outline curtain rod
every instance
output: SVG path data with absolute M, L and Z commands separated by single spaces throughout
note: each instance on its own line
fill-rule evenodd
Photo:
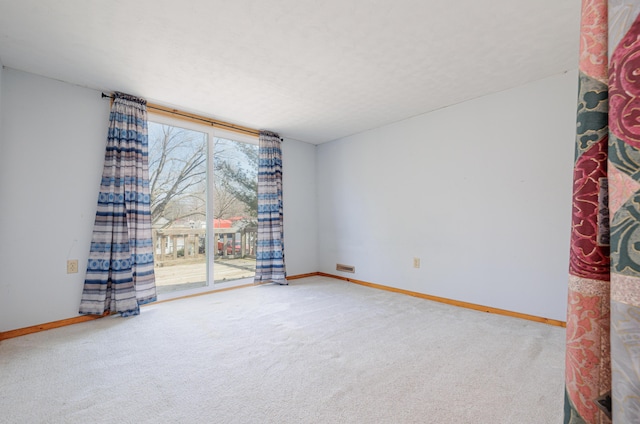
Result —
M 178 116 L 187 120 L 203 122 L 212 126 L 222 127 L 228 130 L 255 136 L 259 136 L 260 132 L 261 131 L 236 125 L 222 121 L 186 112 L 185 112 L 154 104 L 147 103 L 147 108 L 152 109 L 166 115 Z M 115 96 L 106 94 L 102 91 L 101 96 L 103 98 L 115 99 Z

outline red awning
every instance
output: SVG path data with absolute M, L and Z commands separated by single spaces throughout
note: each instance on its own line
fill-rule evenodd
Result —
M 231 228 L 232 224 L 232 221 L 228 220 L 220 219 L 214 219 L 214 228 Z

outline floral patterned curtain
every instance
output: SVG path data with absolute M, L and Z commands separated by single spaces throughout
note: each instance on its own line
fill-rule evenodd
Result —
M 640 423 L 640 100 L 640 2 L 625 0 L 583 0 L 580 46 L 578 111 L 574 174 L 573 208 L 567 326 L 566 366 L 565 423 L 627 423 Z
M 80 314 L 102 314 L 106 312 L 120 313 L 124 316 L 139 314 L 139 305 L 156 300 L 156 293 L 150 213 L 150 206 L 146 101 L 123 93 L 115 93 L 112 105 L 103 172 L 93 233 L 80 309 Z

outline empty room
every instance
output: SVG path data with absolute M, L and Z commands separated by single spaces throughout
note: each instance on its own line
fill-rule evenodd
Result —
M 0 14 L 0 423 L 162 422 L 267 423 L 640 423 L 640 101 L 640 2 L 619 0 L 541 1 L 348 0 L 304 1 L 2 0 Z

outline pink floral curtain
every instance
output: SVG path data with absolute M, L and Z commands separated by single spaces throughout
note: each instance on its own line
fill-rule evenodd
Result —
M 567 325 L 566 364 L 565 424 L 600 423 L 640 423 L 640 99 L 640 2 L 625 0 L 583 0 L 580 46 L 579 85 L 574 177 L 572 227 Z

